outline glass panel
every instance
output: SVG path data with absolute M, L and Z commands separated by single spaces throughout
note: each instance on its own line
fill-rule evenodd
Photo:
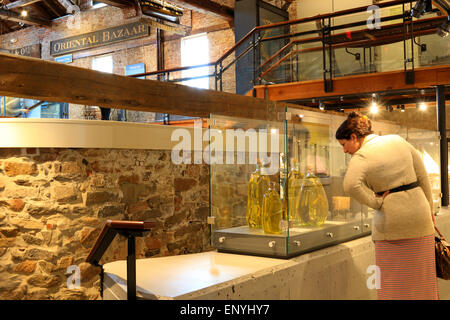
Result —
M 418 62 L 418 67 L 430 66 L 437 65 L 445 65 L 450 64 L 450 39 L 440 37 L 435 34 L 430 34 L 428 35 L 420 36 L 416 38 Z
M 278 256 L 286 256 L 286 240 L 289 236 L 287 218 L 285 214 L 286 190 L 285 192 L 286 163 L 279 163 L 286 159 L 284 121 L 267 121 L 236 118 L 229 118 L 211 115 L 209 135 L 210 147 L 210 205 L 211 215 L 215 220 L 213 227 L 213 242 L 220 249 L 226 251 Z
M 260 76 L 259 83 L 262 84 L 266 84 L 290 82 L 292 71 L 289 69 L 292 64 L 290 52 L 291 48 L 289 30 L 289 26 L 282 26 L 261 30 L 259 33 L 260 40 L 258 49 L 256 53 L 256 64 L 257 70 L 256 74 Z
M 309 250 L 333 243 L 341 242 L 360 235 L 363 230 L 361 212 L 368 214 L 367 208 L 363 209 L 360 204 L 344 194 L 343 183 L 346 167 L 350 157 L 342 152 L 342 148 L 334 138 L 334 121 L 340 122 L 340 118 L 329 115 L 293 109 L 289 109 L 291 120 L 288 125 L 288 135 L 290 172 L 289 177 L 289 199 L 288 214 L 291 218 L 290 225 L 290 238 L 296 238 L 301 242 L 289 241 L 290 252 Z M 297 179 L 295 176 L 296 172 L 300 172 Z
M 37 100 L 12 97 L 0 97 L 0 115 L 3 117 L 34 118 L 68 118 L 68 103 L 62 103 L 48 102 Z
M 421 129 L 409 128 L 407 134 L 403 137 L 409 141 L 412 145 L 420 151 L 429 177 L 432 190 L 434 213 L 438 213 L 441 206 L 441 191 L 440 168 L 440 141 L 438 132 L 425 130 Z
M 217 70 L 218 76 L 216 83 L 216 89 L 223 92 L 243 94 L 248 93 L 244 90 L 246 90 L 253 87 L 253 72 L 249 71 L 245 65 L 245 61 L 247 61 L 251 54 L 252 50 L 250 49 L 241 56 L 237 56 L 234 51 L 228 56 L 217 66 Z M 241 86 L 240 90 L 241 91 L 237 92 L 237 84 L 246 82 L 248 81 L 252 81 L 246 85 L 248 86 Z M 240 75 L 239 77 L 236 70 L 240 70 Z M 244 71 L 241 70 L 245 67 Z
M 414 62 L 414 67 L 442 64 L 448 64 L 450 53 L 450 42 L 436 34 L 436 30 L 446 19 L 444 15 L 438 16 L 437 9 L 423 16 L 419 19 L 413 18 L 412 22 L 407 18 L 403 21 L 403 11 L 410 13 L 410 4 L 404 4 L 380 9 L 376 6 L 368 7 L 368 11 L 331 18 L 260 30 L 259 55 L 259 66 L 257 72 L 261 84 L 311 80 L 323 78 L 324 70 L 331 71 L 333 77 L 345 76 L 366 73 L 391 71 L 404 69 L 406 60 L 406 69 L 412 69 Z M 323 26 L 328 27 L 328 31 L 323 38 Z

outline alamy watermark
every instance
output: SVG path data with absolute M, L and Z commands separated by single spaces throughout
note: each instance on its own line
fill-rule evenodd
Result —
M 377 29 L 381 29 L 381 11 L 379 6 L 375 5 L 372 5 L 367 8 L 367 12 L 371 14 L 367 20 L 367 26 L 370 30 Z
M 80 289 L 81 285 L 81 273 L 80 268 L 76 265 L 70 265 L 66 270 L 66 275 L 70 275 L 67 280 L 67 288 L 70 289 Z
M 367 269 L 366 268 L 366 273 L 371 275 L 367 278 L 366 284 L 368 289 L 372 290 L 375 289 L 380 289 L 381 287 L 381 272 L 379 266 L 375 265 L 369 265 Z
M 267 174 L 273 174 L 277 173 L 279 169 L 280 139 L 279 129 L 275 128 L 269 129 L 249 129 L 245 130 L 241 129 L 203 129 L 200 125 L 195 124 L 193 130 L 182 128 L 175 129 L 172 133 L 170 141 L 178 143 L 171 149 L 171 159 L 174 164 L 198 164 L 205 163 L 209 165 L 214 164 L 256 164 L 259 160 L 266 168 Z

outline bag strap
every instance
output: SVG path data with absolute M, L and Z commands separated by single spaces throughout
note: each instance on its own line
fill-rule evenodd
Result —
M 434 228 L 441 238 L 444 239 L 444 237 L 441 232 L 440 232 L 436 226 L 434 226 Z

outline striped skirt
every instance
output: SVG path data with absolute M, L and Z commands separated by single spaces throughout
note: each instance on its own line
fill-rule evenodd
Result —
M 422 237 L 410 239 L 374 241 L 375 247 L 376 264 L 379 268 L 379 288 L 377 288 L 378 298 L 383 300 L 390 299 L 411 300 L 409 299 L 430 300 L 435 300 L 439 299 L 438 288 L 435 265 L 434 240 L 434 235 L 431 235 Z

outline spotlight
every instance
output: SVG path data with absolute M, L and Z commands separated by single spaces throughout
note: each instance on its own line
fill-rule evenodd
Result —
M 377 94 L 373 93 L 372 96 L 372 101 L 370 109 L 370 111 L 372 114 L 376 114 L 377 113 L 379 108 L 378 109 L 377 98 Z
M 373 114 L 376 114 L 377 113 L 379 109 L 377 104 L 376 102 L 372 102 L 372 104 L 370 108 L 370 112 Z
M 427 108 L 426 104 L 423 102 L 422 101 L 419 105 L 419 110 L 421 111 L 425 111 Z
M 429 12 L 433 9 L 432 8 L 431 0 L 421 0 L 417 1 L 415 6 L 411 10 L 411 16 L 417 18 L 418 18 L 427 12 Z
M 320 101 L 319 104 L 319 109 L 321 110 L 325 110 L 325 106 L 324 106 L 323 102 Z
M 21 12 L 21 16 L 23 17 L 27 17 L 28 13 L 26 10 L 22 10 Z
M 450 16 L 448 20 L 441 25 L 437 30 L 437 34 L 442 37 L 446 37 L 448 36 L 450 31 L 449 32 Z

